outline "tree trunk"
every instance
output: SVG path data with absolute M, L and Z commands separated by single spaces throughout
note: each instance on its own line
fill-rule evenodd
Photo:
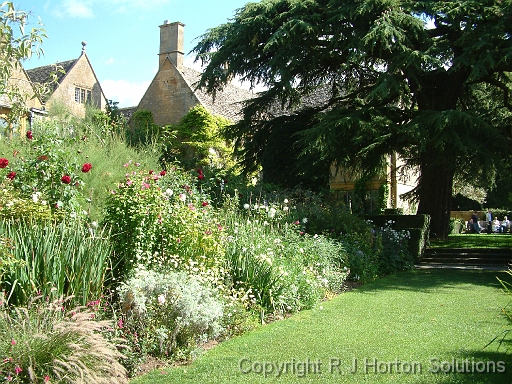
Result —
M 449 232 L 450 208 L 451 204 L 453 180 L 454 174 L 454 159 L 448 154 L 442 152 L 438 153 L 426 153 L 422 155 L 421 169 L 421 174 L 418 187 L 419 199 L 418 214 L 428 214 L 431 216 L 430 229 L 430 236 L 436 238 L 447 239 Z

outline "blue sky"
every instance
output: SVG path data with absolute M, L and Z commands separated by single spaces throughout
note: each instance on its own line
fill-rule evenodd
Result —
M 163 24 L 164 20 L 179 21 L 185 24 L 184 35 L 185 53 L 189 52 L 197 43 L 197 38 L 209 29 L 224 23 L 234 16 L 236 9 L 241 8 L 249 1 L 243 0 L 13 0 L 14 4 L 20 9 L 30 13 L 29 22 L 31 27 L 36 27 L 40 18 L 48 37 L 43 44 L 44 55 L 40 58 L 34 57 L 22 64 L 27 69 L 78 58 L 82 49 L 81 41 L 85 41 L 87 54 L 107 98 L 119 102 L 119 107 L 127 107 L 137 105 L 155 74 L 158 66 L 159 32 L 158 26 Z M 186 56 L 186 65 L 191 66 L 192 57 Z

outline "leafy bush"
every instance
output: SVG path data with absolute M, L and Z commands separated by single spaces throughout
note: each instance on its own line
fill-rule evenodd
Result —
M 349 255 L 349 261 L 351 274 L 351 278 L 357 281 L 366 282 L 372 281 L 378 277 L 395 272 L 412 268 L 414 264 L 413 256 L 409 253 L 408 240 L 410 235 L 408 230 L 396 230 L 392 228 L 392 222 L 388 221 L 382 227 L 378 227 L 361 234 L 350 234 L 341 236 L 340 241 L 346 249 Z
M 378 277 L 379 271 L 379 263 L 378 256 L 373 245 L 374 239 L 373 234 L 369 231 L 364 234 L 345 234 L 340 236 L 340 241 L 348 254 L 349 267 L 350 271 L 350 277 L 352 280 L 359 281 L 364 283 L 373 281 Z
M 178 356 L 178 351 L 189 352 L 201 341 L 205 341 L 219 335 L 222 330 L 221 322 L 223 315 L 223 306 L 222 302 L 214 290 L 203 284 L 200 279 L 182 272 L 157 272 L 140 268 L 135 271 L 134 276 L 121 285 L 118 289 L 122 300 L 122 308 L 124 313 L 121 324 L 123 333 L 136 333 L 140 342 L 138 349 L 156 356 Z
M 18 192 L 22 198 L 30 199 L 38 193 L 38 199 L 46 202 L 52 211 L 63 211 L 76 215 L 84 215 L 82 190 L 84 185 L 83 176 L 89 172 L 92 167 L 90 163 L 80 163 L 77 154 L 70 153 L 70 137 L 60 137 L 55 131 L 39 132 L 33 132 L 29 131 L 22 150 L 22 147 L 14 151 L 8 166 L 4 168 L 5 177 L 9 178 L 12 185 Z
M 106 204 L 105 224 L 112 228 L 112 236 L 116 257 L 115 276 L 121 280 L 130 273 L 139 263 L 150 269 L 155 267 L 166 266 L 178 271 L 191 270 L 195 273 L 215 273 L 216 267 L 222 262 L 221 239 L 223 228 L 207 197 L 194 188 L 189 176 L 178 170 L 162 171 L 158 175 L 151 172 L 135 170 L 128 173 L 125 179 L 111 195 Z M 127 163 L 127 171 L 131 167 Z
M 65 299 L 48 303 L 39 298 L 26 307 L 10 308 L 1 303 L 0 310 L 0 354 L 3 358 L 3 362 L 0 366 L 0 375 L 8 381 L 25 382 L 40 382 L 127 383 L 127 373 L 119 361 L 123 357 L 114 344 L 122 345 L 121 339 L 110 341 L 102 335 L 112 329 L 112 322 L 107 320 L 97 321 L 90 309 L 76 308 L 68 312 L 63 309 L 68 304 Z
M 53 213 L 47 202 L 41 199 L 41 194 L 37 192 L 33 193 L 30 199 L 21 197 L 19 190 L 14 189 L 10 182 L 0 183 L 0 219 L 8 221 L 9 220 L 47 221 L 54 220 L 59 220 L 63 218 L 62 211 L 57 211 Z

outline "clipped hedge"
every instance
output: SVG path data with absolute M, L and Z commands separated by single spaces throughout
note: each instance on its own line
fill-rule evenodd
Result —
M 414 258 L 415 263 L 421 261 L 423 255 L 429 238 L 430 220 L 430 215 L 372 215 L 366 217 L 367 220 L 371 220 L 375 226 L 382 227 L 387 223 L 391 222 L 390 226 L 396 230 L 408 230 L 410 234 L 409 245 L 409 252 Z

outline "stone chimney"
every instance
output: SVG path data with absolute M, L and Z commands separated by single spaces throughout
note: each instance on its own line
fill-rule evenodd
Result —
M 170 61 L 181 71 L 183 66 L 184 48 L 183 38 L 184 36 L 184 24 L 180 22 L 175 22 L 171 23 L 166 19 L 160 27 L 160 40 L 159 63 L 159 67 L 161 67 L 166 57 L 169 57 Z

